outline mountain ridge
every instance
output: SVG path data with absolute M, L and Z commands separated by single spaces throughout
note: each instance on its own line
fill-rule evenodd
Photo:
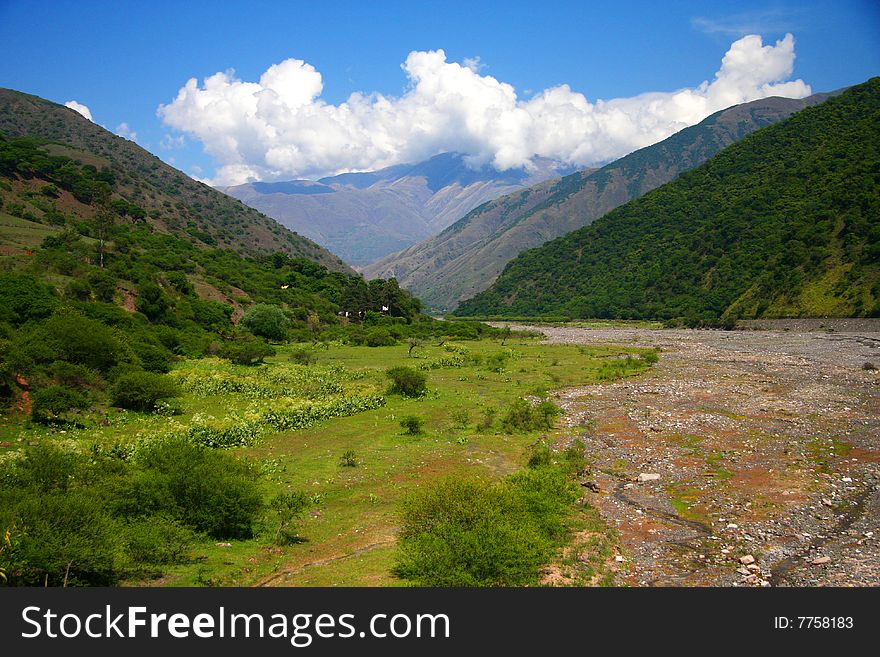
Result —
M 534 171 L 512 170 L 499 172 L 488 166 L 471 168 L 463 154 L 443 153 L 421 162 L 395 165 L 375 171 L 346 173 L 325 177 L 316 181 L 300 180 L 273 182 L 255 182 L 217 189 L 256 208 L 289 227 L 315 240 L 354 265 L 363 265 L 436 234 L 475 207 L 486 201 L 558 175 L 571 169 L 545 160 L 537 161 Z
M 505 264 L 521 252 L 577 229 L 630 200 L 665 183 L 753 131 L 782 119 L 803 108 L 823 101 L 837 92 L 814 95 L 804 99 L 766 98 L 722 110 L 656 144 L 636 151 L 599 169 L 574 173 L 551 183 L 546 182 L 481 205 L 434 237 L 363 267 L 364 276 L 381 278 L 394 277 L 431 307 L 445 311 L 455 308 L 461 301 L 488 288 L 501 272 Z
M 117 193 L 146 211 L 145 219 L 158 230 L 186 236 L 206 245 L 234 249 L 246 255 L 258 255 L 278 251 L 314 260 L 334 271 L 351 273 L 351 269 L 341 259 L 307 238 L 290 231 L 270 218 L 193 179 L 162 161 L 135 143 L 114 134 L 69 108 L 33 95 L 10 89 L 0 89 L 0 131 L 12 137 L 32 137 L 64 145 L 89 154 L 118 174 Z
M 680 177 L 616 209 L 594 223 L 522 254 L 509 263 L 493 286 L 462 304 L 456 312 L 462 315 L 509 315 L 566 314 L 575 317 L 682 318 L 689 324 L 736 322 L 739 318 L 880 316 L 880 78 L 874 78 L 752 134 Z

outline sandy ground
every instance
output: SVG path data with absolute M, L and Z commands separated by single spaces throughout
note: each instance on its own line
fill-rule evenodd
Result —
M 880 369 L 880 331 L 835 332 L 590 329 L 540 327 L 549 342 L 661 347 L 661 360 L 649 374 L 617 383 L 573 388 L 556 392 L 556 402 L 565 409 L 570 439 L 583 438 L 591 465 L 583 479 L 586 497 L 619 532 L 622 558 L 616 581 L 630 585 L 821 586 L 880 585 L 880 370 L 865 369 L 868 362 Z

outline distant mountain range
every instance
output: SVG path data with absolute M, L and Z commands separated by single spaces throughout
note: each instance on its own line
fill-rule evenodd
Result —
M 47 149 L 54 155 L 67 156 L 100 169 L 106 167 L 115 177 L 114 192 L 144 211 L 143 220 L 160 232 L 171 233 L 204 245 L 232 249 L 246 255 L 256 255 L 278 251 L 311 259 L 332 270 L 351 273 L 350 268 L 337 257 L 310 240 L 285 228 L 270 218 L 171 167 L 133 142 L 115 135 L 64 106 L 16 90 L 0 89 L 0 132 L 10 137 L 33 137 L 57 143 Z M 75 209 L 87 215 L 95 211 L 87 203 Z
M 548 160 L 538 160 L 533 171 L 511 170 L 500 172 L 491 167 L 470 168 L 461 154 L 444 153 L 419 163 L 392 166 L 378 171 L 342 174 L 315 181 L 260 182 L 217 188 L 275 219 L 285 226 L 314 240 L 351 264 L 364 265 L 436 234 L 480 204 L 508 193 L 572 171 L 572 167 L 563 167 Z
M 458 306 L 458 315 L 520 315 L 562 314 L 575 317 L 684 318 L 688 324 L 730 323 L 740 318 L 823 316 L 880 316 L 880 78 L 874 78 L 814 107 L 809 107 L 782 122 L 755 132 L 676 180 L 614 210 L 592 224 L 517 256 L 490 288 Z
M 637 151 L 598 170 L 579 172 L 501 197 L 478 207 L 437 235 L 397 253 L 392 254 L 362 269 L 367 278 L 396 277 L 401 285 L 420 297 L 427 306 L 443 311 L 452 310 L 462 301 L 488 288 L 499 275 L 509 261 L 522 252 L 589 224 L 611 210 L 675 178 L 682 173 L 699 165 L 726 147 L 758 129 L 780 121 L 804 108 L 824 101 L 830 94 L 818 94 L 804 99 L 768 98 L 736 106 L 716 113 L 694 126 L 685 129 L 663 141 Z

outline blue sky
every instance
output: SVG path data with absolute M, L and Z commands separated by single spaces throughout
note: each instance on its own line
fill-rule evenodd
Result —
M 687 119 L 676 116 L 663 125 L 633 125 L 621 143 L 600 143 L 586 150 L 532 126 L 518 126 L 522 137 L 502 143 L 486 132 L 499 132 L 496 125 L 479 132 L 449 125 L 445 134 L 415 135 L 400 128 L 400 121 L 446 121 L 426 113 L 424 96 L 398 108 L 391 119 L 375 104 L 365 109 L 358 125 L 340 124 L 338 108 L 354 91 L 381 95 L 395 104 L 414 84 L 415 70 L 431 70 L 424 76 L 456 74 L 462 85 L 476 84 L 474 94 L 502 92 L 484 83 L 490 77 L 515 89 L 516 101 L 505 116 L 516 123 L 527 109 L 532 123 L 561 119 L 560 130 L 572 131 L 561 114 L 547 115 L 547 105 L 523 107 L 527 99 L 564 84 L 572 92 L 560 102 L 572 107 L 602 99 L 623 99 L 654 91 L 668 92 L 712 81 L 731 45 L 745 34 L 758 34 L 768 46 L 792 34 L 795 59 L 792 74 L 771 82 L 802 80 L 814 93 L 857 83 L 880 73 L 880 3 L 872 1 L 800 2 L 455 2 L 238 2 L 36 1 L 0 0 L 0 38 L 6 56 L 0 58 L 0 84 L 62 103 L 73 99 L 89 107 L 94 120 L 112 131 L 125 122 L 143 146 L 191 174 L 212 179 L 223 165 L 227 183 L 242 178 L 312 177 L 337 170 L 378 166 L 450 146 L 501 167 L 518 165 L 536 154 L 582 163 L 610 157 L 661 135 Z M 303 144 L 304 116 L 293 122 L 274 113 L 260 129 L 280 133 L 285 149 L 267 155 L 268 138 L 252 133 L 237 115 L 228 119 L 238 126 L 222 137 L 237 140 L 233 150 L 219 141 L 217 124 L 203 129 L 206 117 L 196 112 L 196 93 L 170 117 L 157 117 L 158 106 L 171 104 L 187 81 L 234 69 L 220 93 L 236 94 L 236 81 L 256 82 L 268 68 L 291 58 L 305 62 L 321 74 L 322 89 L 310 103 L 324 105 L 324 123 L 314 123 L 319 139 L 326 124 L 328 139 L 353 140 L 358 154 L 345 159 L 345 145 Z M 402 68 L 410 52 L 445 50 L 445 60 L 411 61 L 406 73 Z M 381 143 L 365 143 L 352 136 L 380 123 Z M 307 68 L 300 66 L 284 79 L 293 84 L 308 83 Z M 467 61 L 474 79 L 445 65 Z M 589 120 L 605 120 L 591 105 Z M 479 106 L 496 113 L 494 99 Z

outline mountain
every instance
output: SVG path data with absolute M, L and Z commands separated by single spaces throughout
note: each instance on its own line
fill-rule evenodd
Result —
M 335 271 L 352 272 L 344 262 L 310 240 L 288 230 L 270 218 L 207 186 L 166 164 L 136 144 L 113 134 L 68 108 L 34 96 L 7 89 L 0 89 L 0 132 L 10 137 L 30 137 L 52 142 L 45 147 L 51 155 L 65 156 L 100 170 L 106 169 L 113 177 L 112 198 L 130 203 L 144 213 L 143 220 L 157 231 L 182 236 L 199 244 L 232 249 L 248 256 L 278 251 L 313 260 Z M 89 203 L 80 203 L 77 208 L 74 198 L 69 211 L 90 216 Z
M 829 94 L 819 94 L 803 99 L 768 98 L 732 107 L 713 114 L 697 125 L 687 128 L 656 144 L 639 150 L 596 171 L 580 172 L 502 197 L 478 207 L 438 235 L 369 265 L 362 271 L 367 278 L 396 277 L 401 284 L 418 296 L 430 307 L 443 310 L 453 309 L 463 300 L 489 287 L 510 260 L 520 253 L 586 225 L 613 209 L 656 188 L 703 162 L 722 149 L 760 128 L 777 122 L 804 108 L 825 100 Z
M 486 166 L 477 169 L 469 168 L 463 155 L 445 152 L 421 163 L 392 166 L 378 171 L 342 174 L 315 181 L 298 180 L 272 183 L 256 182 L 219 189 L 270 216 L 289 228 L 309 237 L 352 264 L 362 265 L 436 234 L 480 204 L 568 171 L 546 160 L 539 160 L 534 171 L 511 170 L 500 172 Z
M 592 224 L 523 254 L 511 261 L 494 285 L 458 308 L 461 315 L 505 315 L 566 314 L 576 317 L 686 318 L 689 323 L 728 322 L 738 318 L 817 316 L 880 316 L 880 78 L 875 78 L 777 124 L 755 132 L 676 180 L 613 211 Z

